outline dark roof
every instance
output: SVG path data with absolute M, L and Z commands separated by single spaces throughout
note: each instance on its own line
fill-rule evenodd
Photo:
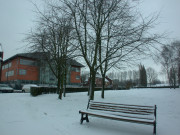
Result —
M 32 53 L 24 53 L 16 54 L 19 56 L 28 58 L 37 59 L 45 59 L 45 55 L 47 55 L 43 52 L 36 52 Z
M 30 58 L 31 59 L 39 60 L 42 59 L 40 60 L 46 59 L 46 55 L 45 57 L 46 53 L 42 52 L 34 52 L 32 53 L 20 53 L 13 56 L 9 58 L 2 62 L 4 63 L 8 62 L 8 61 L 18 57 Z M 84 66 L 75 60 L 71 59 L 68 59 L 67 63 L 68 61 L 68 64 L 75 66 L 82 67 L 84 67 Z
M 75 60 L 71 59 L 69 59 L 68 61 L 68 65 L 69 64 L 73 66 L 83 67 L 85 66 L 81 64 Z
M 18 57 L 22 57 L 27 58 L 34 59 L 38 60 L 36 59 L 42 59 L 44 57 L 45 53 L 41 52 L 36 52 L 32 53 L 20 53 L 13 56 L 9 58 L 2 62 L 4 63 L 8 62 L 10 60 L 14 59 Z

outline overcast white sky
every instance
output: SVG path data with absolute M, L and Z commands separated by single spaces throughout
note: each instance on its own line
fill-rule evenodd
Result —
M 18 53 L 23 53 L 26 47 L 26 43 L 22 42 L 22 41 L 25 36 L 24 34 L 28 32 L 34 25 L 34 21 L 36 16 L 34 12 L 33 13 L 34 8 L 32 4 L 29 0 L 0 0 L 0 42 L 3 46 L 4 56 L 4 60 Z M 162 33 L 165 31 L 168 31 L 168 38 L 180 40 L 180 0 L 140 0 L 141 1 L 139 7 L 143 15 L 148 15 L 155 12 L 161 12 L 159 19 L 159 23 L 156 28 L 156 31 Z M 42 6 L 41 5 L 37 3 L 41 3 L 40 0 L 31 0 L 38 4 L 38 6 Z M 135 2 L 139 2 L 139 0 L 133 0 Z

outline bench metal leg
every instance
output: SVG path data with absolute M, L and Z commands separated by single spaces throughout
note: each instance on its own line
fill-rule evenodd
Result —
M 83 114 L 81 114 L 80 124 L 84 123 L 83 122 Z
M 83 113 L 81 113 L 81 117 L 80 124 L 82 124 L 85 119 L 87 123 L 88 121 L 89 123 L 88 114 L 86 114 L 85 118 Z
M 156 135 L 156 123 L 154 123 L 154 127 L 153 131 L 154 135 Z
M 86 122 L 89 122 L 88 115 L 87 113 L 86 116 Z

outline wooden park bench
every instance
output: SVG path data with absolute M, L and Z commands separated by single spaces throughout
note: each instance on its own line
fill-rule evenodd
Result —
M 82 124 L 85 119 L 87 123 L 88 122 L 89 122 L 88 116 L 92 116 L 97 117 L 114 120 L 117 120 L 126 122 L 137 123 L 141 124 L 152 125 L 154 126 L 153 131 L 154 134 L 156 134 L 156 109 L 157 109 L 156 105 L 154 106 L 133 105 L 127 104 L 108 103 L 102 102 L 98 102 L 90 100 L 89 100 L 87 108 L 85 111 L 80 110 L 79 112 L 81 115 L 80 123 Z

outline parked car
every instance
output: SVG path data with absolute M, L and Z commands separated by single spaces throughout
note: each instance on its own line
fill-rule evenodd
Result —
M 38 85 L 34 84 L 25 84 L 22 88 L 22 92 L 30 92 L 31 87 L 38 87 Z
M 13 91 L 13 88 L 10 87 L 6 84 L 0 84 L 0 92 L 5 93 L 13 93 L 14 89 Z
M 37 86 L 41 87 L 52 88 L 57 88 L 57 85 L 53 85 L 45 84 L 40 84 Z

